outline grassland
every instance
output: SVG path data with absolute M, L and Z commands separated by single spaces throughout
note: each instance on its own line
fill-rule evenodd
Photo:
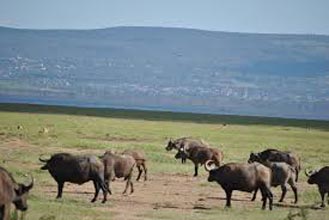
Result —
M 164 148 L 169 138 L 175 138 L 183 136 L 190 136 L 203 139 L 212 145 L 223 150 L 225 155 L 225 162 L 242 162 L 247 160 L 251 151 L 259 151 L 269 147 L 295 151 L 301 156 L 303 168 L 317 168 L 329 164 L 329 121 L 298 120 L 271 118 L 209 115 L 112 109 L 87 109 L 66 107 L 6 104 L 0 104 L 0 165 L 6 167 L 19 181 L 25 181 L 24 173 L 30 173 L 37 179 L 29 201 L 30 207 L 26 215 L 27 220 L 50 219 L 62 220 L 67 219 L 190 219 L 285 219 L 290 214 L 305 212 L 308 219 L 328 219 L 329 208 L 317 210 L 320 200 L 316 187 L 308 185 L 302 172 L 299 184 L 300 201 L 297 206 L 291 204 L 292 199 L 291 192 L 287 193 L 287 201 L 282 204 L 276 204 L 272 212 L 260 210 L 260 202 L 249 202 L 250 195 L 245 193 L 233 193 L 232 209 L 224 209 L 224 194 L 220 187 L 206 181 L 207 173 L 200 168 L 200 177 L 192 178 L 193 168 L 191 162 L 183 166 L 173 158 L 173 152 L 166 152 Z M 68 184 L 64 191 L 63 200 L 55 200 L 56 186 L 48 173 L 40 170 L 41 164 L 38 160 L 39 155 L 65 151 L 65 152 L 102 154 L 105 149 L 123 150 L 129 148 L 137 148 L 145 150 L 148 160 L 150 182 L 135 183 L 135 194 L 123 197 L 119 192 L 124 188 L 121 181 L 113 183 L 115 193 L 107 204 L 89 202 L 92 196 L 92 184 L 77 186 Z M 276 195 L 275 200 L 277 202 L 280 191 L 273 188 Z M 43 133 L 42 128 L 47 128 L 49 132 Z M 24 129 L 16 129 L 19 124 Z

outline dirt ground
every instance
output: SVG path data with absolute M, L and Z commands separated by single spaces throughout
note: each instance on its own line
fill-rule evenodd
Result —
M 121 195 L 126 183 L 121 180 L 117 180 L 112 183 L 112 190 L 113 194 L 105 205 L 96 208 L 109 210 L 117 219 L 143 219 L 151 212 L 157 210 L 164 210 L 168 211 L 173 210 L 178 213 L 195 212 L 202 210 L 210 210 L 224 207 L 226 202 L 225 198 L 225 194 L 221 187 L 215 183 L 208 183 L 206 174 L 199 177 L 192 177 L 192 175 L 171 174 L 165 173 L 161 173 L 150 176 L 150 181 L 145 181 L 134 182 L 135 192 L 130 195 Z M 67 183 L 64 190 L 63 197 L 67 195 L 88 201 L 93 197 L 93 185 L 89 183 L 79 186 Z M 260 192 L 255 203 L 250 201 L 252 194 L 242 192 L 234 191 L 232 201 L 232 207 L 254 208 L 261 209 Z M 293 192 L 289 190 L 284 201 L 280 206 L 294 207 L 293 200 Z M 56 194 L 56 185 L 40 189 L 50 196 L 55 198 Z M 277 188 L 272 190 L 275 195 L 274 202 L 277 204 L 281 191 Z M 103 195 L 100 193 L 98 203 L 100 203 Z
M 108 201 L 105 205 L 101 205 L 102 196 L 101 192 L 94 208 L 105 211 L 109 211 L 116 219 L 146 219 L 149 213 L 159 210 L 164 210 L 168 211 L 173 210 L 178 213 L 195 212 L 202 210 L 209 210 L 225 207 L 225 193 L 217 183 L 209 183 L 207 180 L 207 172 L 200 168 L 200 176 L 196 177 L 192 177 L 193 169 L 193 164 L 186 164 L 183 166 L 191 166 L 191 174 L 169 173 L 150 173 L 148 181 L 134 181 L 134 186 L 135 192 L 130 195 L 122 195 L 125 185 L 125 181 L 118 179 L 111 183 L 111 187 L 113 194 L 108 197 Z M 92 199 L 94 190 L 92 182 L 87 183 L 79 186 L 71 183 L 66 183 L 64 188 L 63 197 L 75 199 L 88 202 Z M 261 208 L 260 192 L 255 202 L 250 201 L 252 194 L 243 192 L 233 191 L 232 204 L 233 207 L 253 208 Z M 21 148 L 29 147 L 31 151 L 35 147 L 17 139 L 11 139 L 2 142 L 1 148 L 6 148 L 6 155 Z M 48 185 L 36 186 L 37 190 L 43 194 L 55 199 L 57 191 L 55 181 Z M 293 194 L 289 187 L 284 203 L 279 206 L 296 207 L 292 204 L 293 198 Z M 275 196 L 274 201 L 276 205 L 281 193 L 280 187 L 271 188 Z M 298 182 L 299 192 L 302 192 L 308 185 L 303 182 Z M 137 169 L 134 174 L 134 180 L 137 175 Z M 33 164 L 33 169 L 37 167 L 36 164 Z M 77 152 L 73 148 L 71 152 Z M 176 166 L 182 166 L 180 163 Z

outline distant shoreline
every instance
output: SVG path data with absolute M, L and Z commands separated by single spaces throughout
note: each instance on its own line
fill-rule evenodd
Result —
M 47 105 L 39 104 L 17 103 L 0 103 L 0 112 L 40 113 L 43 114 L 56 114 L 81 115 L 99 117 L 107 117 L 127 119 L 136 119 L 152 121 L 173 121 L 190 122 L 210 124 L 219 124 L 220 126 L 224 126 L 232 124 L 241 125 L 268 125 L 288 127 L 300 127 L 308 130 L 313 129 L 317 129 L 329 131 L 329 121 L 327 120 L 292 119 L 272 117 L 248 116 L 230 115 L 208 114 L 200 113 L 178 112 L 156 110 L 136 109 L 113 108 L 105 107 L 100 108 L 94 107 L 82 107 L 62 105 Z

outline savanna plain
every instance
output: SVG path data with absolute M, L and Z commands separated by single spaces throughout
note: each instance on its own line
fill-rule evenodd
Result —
M 25 220 L 59 220 L 74 219 L 85 220 L 130 219 L 134 220 L 145 219 L 233 219 L 256 220 L 265 219 L 269 220 L 288 219 L 329 219 L 329 208 L 319 208 L 321 199 L 316 186 L 307 184 L 307 178 L 304 173 L 304 169 L 314 169 L 329 165 L 329 121 L 324 121 L 215 115 L 109 109 L 101 109 L 13 104 L 0 104 L 0 165 L 9 170 L 18 182 L 30 181 L 24 174 L 32 174 L 35 179 L 35 184 L 29 196 L 29 209 L 24 215 Z M 207 181 L 208 173 L 200 166 L 199 177 L 193 177 L 194 165 L 189 161 L 184 165 L 174 158 L 175 151 L 166 152 L 165 148 L 170 138 L 177 138 L 187 136 L 201 139 L 224 152 L 224 163 L 233 162 L 247 162 L 250 152 L 258 152 L 268 148 L 274 148 L 296 152 L 301 157 L 302 169 L 298 183 L 299 200 L 298 204 L 293 204 L 293 194 L 289 187 L 284 203 L 279 203 L 280 187 L 272 188 L 274 195 L 274 204 L 273 211 L 261 210 L 261 199 L 259 194 L 255 202 L 250 202 L 252 194 L 235 191 L 233 192 L 231 208 L 225 208 L 225 194 L 219 185 Z M 92 181 L 80 186 L 66 183 L 62 199 L 55 199 L 57 187 L 55 182 L 47 171 L 40 170 L 42 164 L 38 159 L 41 154 L 49 155 L 60 152 L 101 155 L 108 149 L 120 152 L 125 149 L 142 149 L 146 154 L 149 173 L 149 181 L 134 181 L 135 192 L 129 196 L 121 195 L 126 182 L 119 179 L 112 183 L 112 194 L 107 203 L 102 204 L 100 199 L 94 203 L 89 202 L 93 196 L 93 186 Z M 133 180 L 138 175 L 135 170 Z

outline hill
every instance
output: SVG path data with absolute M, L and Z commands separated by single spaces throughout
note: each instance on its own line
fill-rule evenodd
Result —
M 304 35 L 251 34 L 216 32 L 189 29 L 144 27 L 122 27 L 94 30 L 34 30 L 12 29 L 2 27 L 0 31 L 0 102 L 20 102 L 98 107 L 114 107 L 225 114 L 251 115 L 300 118 L 329 119 L 329 44 L 329 36 Z

